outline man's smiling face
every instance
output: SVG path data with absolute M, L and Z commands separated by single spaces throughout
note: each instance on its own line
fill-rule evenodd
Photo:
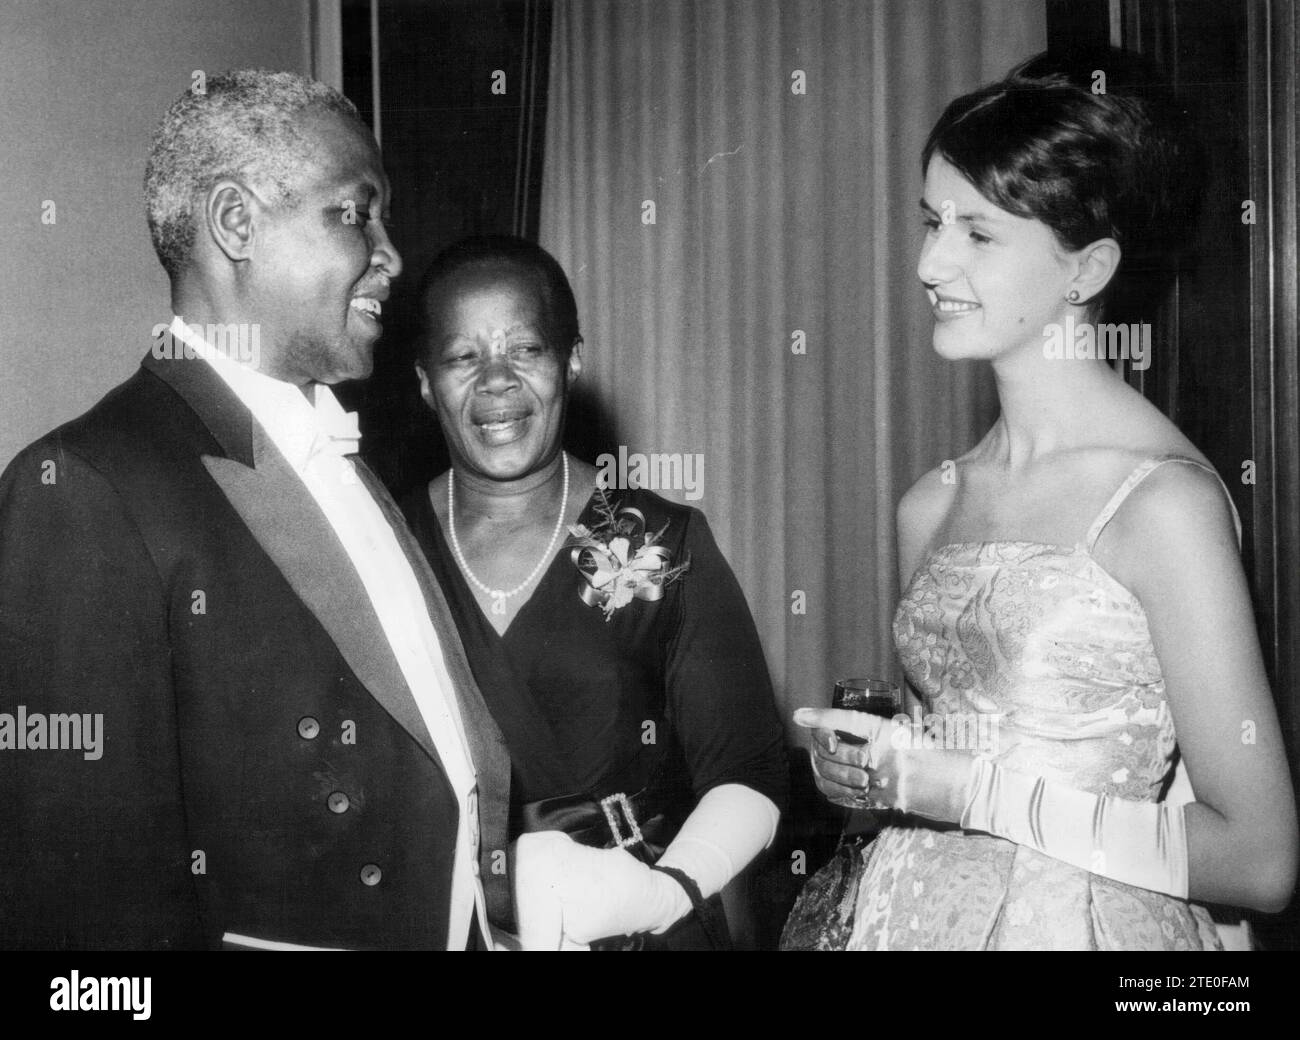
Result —
M 402 261 L 383 224 L 391 193 L 373 140 L 361 124 L 333 113 L 311 116 L 302 127 L 315 152 L 297 178 L 293 203 L 262 206 L 247 289 L 254 321 L 260 322 L 266 374 L 298 384 L 314 381 L 330 384 L 368 377 L 373 367 L 373 348 L 382 331 L 382 301 L 387 298 L 390 282 L 401 273 Z

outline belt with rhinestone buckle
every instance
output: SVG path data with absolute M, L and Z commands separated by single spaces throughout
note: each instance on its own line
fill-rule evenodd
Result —
M 622 791 L 601 799 L 600 804 L 617 847 L 626 848 L 639 844 L 644 840 L 629 799 Z M 613 808 L 617 804 L 629 830 L 628 836 L 624 836 L 622 826 Z

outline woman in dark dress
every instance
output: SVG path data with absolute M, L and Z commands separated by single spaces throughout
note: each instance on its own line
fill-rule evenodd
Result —
M 526 947 L 601 946 L 680 948 L 721 944 L 715 894 L 771 842 L 785 795 L 786 764 L 770 681 L 746 601 L 702 514 L 644 490 L 602 490 L 597 469 L 562 452 L 567 395 L 581 371 L 581 341 L 572 291 L 558 263 L 534 243 L 494 236 L 457 243 L 435 259 L 421 290 L 423 330 L 417 367 L 422 397 L 439 418 L 453 466 L 404 503 L 406 514 L 449 600 L 475 676 L 512 752 L 515 848 L 514 877 L 520 938 Z

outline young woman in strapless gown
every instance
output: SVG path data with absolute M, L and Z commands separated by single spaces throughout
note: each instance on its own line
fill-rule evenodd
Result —
M 1277 911 L 1287 904 L 1295 883 L 1297 844 L 1294 796 L 1238 551 L 1239 523 L 1225 485 L 1195 446 L 1103 360 L 1061 357 L 1051 336 L 1111 318 L 1130 271 L 1172 254 L 1172 233 L 1188 220 L 1172 186 L 1190 173 L 1176 139 L 1154 122 L 1148 105 L 1113 89 L 1100 95 L 1044 58 L 1023 65 L 1007 80 L 953 101 L 930 135 L 923 157 L 925 238 L 917 271 L 934 308 L 933 347 L 943 358 L 991 363 L 1001 404 L 1000 418 L 971 452 L 921 477 L 897 508 L 902 596 L 893 624 L 896 645 L 925 726 L 830 709 L 800 709 L 795 720 L 812 731 L 812 761 L 820 791 L 840 806 L 889 810 L 888 824 L 869 845 L 846 844 L 803 891 L 782 936 L 786 949 L 1219 949 L 1223 944 L 1206 905 Z

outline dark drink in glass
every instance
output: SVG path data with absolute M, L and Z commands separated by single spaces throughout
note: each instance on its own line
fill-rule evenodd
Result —
M 898 685 L 888 680 L 873 678 L 850 678 L 836 681 L 832 701 L 832 708 L 858 711 L 886 718 L 891 718 L 902 711 L 901 693 Z M 850 744 L 861 745 L 865 743 L 864 739 L 837 729 L 836 734 L 839 739 Z

